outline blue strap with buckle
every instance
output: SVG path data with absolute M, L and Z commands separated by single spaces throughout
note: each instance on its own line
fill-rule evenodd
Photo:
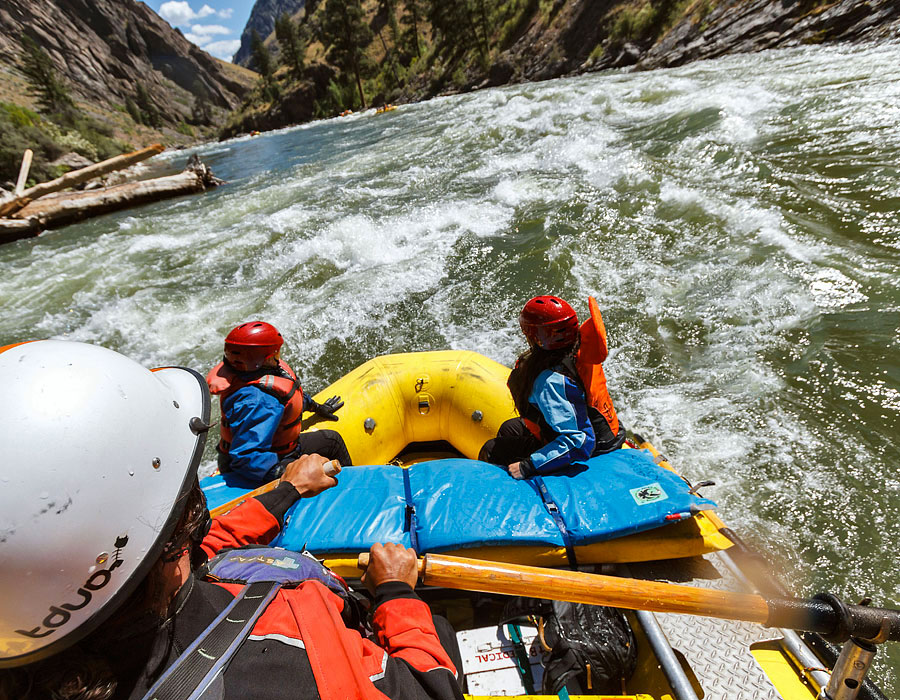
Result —
M 418 552 L 419 550 L 417 534 L 417 518 L 416 509 L 412 497 L 409 469 L 404 466 L 401 470 L 403 474 L 404 492 L 406 504 L 405 515 L 405 524 L 404 529 L 409 532 L 411 547 Z
M 578 565 L 571 534 L 568 529 L 562 513 L 543 480 L 541 476 L 535 476 L 528 480 L 536 490 L 541 498 L 547 510 L 560 531 L 566 549 L 566 553 L 569 563 L 571 569 L 576 570 Z

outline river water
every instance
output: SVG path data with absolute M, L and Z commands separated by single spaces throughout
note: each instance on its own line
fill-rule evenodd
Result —
M 900 185 L 900 44 L 867 47 L 817 47 L 733 57 L 648 73 L 610 73 L 440 98 L 374 117 L 372 112 L 195 149 L 228 184 L 205 195 L 156 204 L 0 247 L 0 341 L 60 337 L 107 345 L 149 365 L 184 364 L 204 371 L 218 360 L 226 331 L 243 320 L 265 318 L 279 327 L 287 340 L 286 356 L 315 391 L 372 356 L 390 352 L 451 348 L 476 350 L 508 365 L 523 347 L 516 319 L 523 301 L 538 293 L 558 293 L 584 313 L 588 294 L 600 300 L 613 348 L 606 366 L 612 393 L 625 423 L 652 440 L 690 480 L 715 479 L 705 493 L 718 501 L 724 519 L 751 541 L 767 548 L 780 575 L 799 595 L 831 590 L 853 602 L 869 594 L 879 606 L 899 607 L 900 465 Z M 900 649 L 882 652 L 875 676 L 890 697 L 900 694 Z M 181 169 L 186 152 L 158 157 L 156 168 Z

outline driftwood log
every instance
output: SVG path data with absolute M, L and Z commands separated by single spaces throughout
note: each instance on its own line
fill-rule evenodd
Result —
M 26 190 L 14 197 L 0 203 L 0 217 L 7 217 L 24 207 L 29 203 L 43 196 L 69 188 L 114 171 L 120 170 L 147 159 L 162 152 L 165 148 L 160 144 L 156 144 L 132 153 L 125 154 L 67 173 L 59 178 L 35 186 Z
M 46 197 L 32 202 L 18 211 L 10 218 L 0 220 L 0 242 L 6 242 L 36 234 L 45 229 L 63 226 L 87 218 L 181 195 L 201 192 L 222 183 L 195 154 L 191 157 L 185 170 L 178 174 L 144 181 L 128 183 L 102 189 Z
M 37 234 L 41 231 L 41 227 L 36 221 L 28 220 L 6 219 L 0 219 L 0 243 L 11 242 L 23 238 L 30 237 Z
M 14 196 L 19 197 L 24 193 L 25 187 L 32 163 L 33 159 L 33 153 L 32 149 L 26 149 L 24 152 L 19 174 L 16 186 L 14 190 Z

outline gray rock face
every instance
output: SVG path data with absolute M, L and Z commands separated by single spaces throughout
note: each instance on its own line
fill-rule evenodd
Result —
M 711 58 L 726 54 L 751 52 L 769 48 L 793 46 L 803 44 L 881 38 L 900 35 L 900 3 L 896 0 L 841 0 L 830 5 L 808 0 L 727 0 L 716 7 L 698 25 L 691 19 L 681 22 L 643 56 L 637 66 L 642 69 L 681 65 L 693 60 Z
M 511 83 L 550 78 L 612 68 L 650 69 L 683 64 L 695 60 L 802 44 L 900 37 L 900 0 L 722 0 L 703 18 L 693 14 L 675 26 L 653 45 L 646 41 L 636 41 L 620 45 L 610 41 L 609 30 L 618 0 L 554 0 L 545 11 L 522 27 L 512 45 L 497 58 L 496 65 L 504 68 L 490 73 L 482 85 L 497 85 L 502 77 Z
M 93 161 L 75 152 L 70 152 L 49 163 L 50 166 L 60 167 L 60 166 L 64 167 L 68 170 L 74 170 L 86 167 L 92 165 Z
M 233 58 L 233 63 L 252 68 L 251 40 L 254 29 L 262 40 L 266 39 L 274 30 L 275 20 L 283 14 L 293 15 L 301 10 L 305 4 L 305 0 L 257 0 L 252 10 L 241 36 L 241 45 Z
M 229 111 L 237 105 L 251 82 L 236 79 L 215 59 L 188 41 L 143 3 L 129 0 L 3 0 L 0 4 L 0 62 L 17 66 L 21 52 L 20 36 L 28 35 L 46 51 L 72 91 L 84 99 L 109 106 L 123 105 L 128 98 L 135 99 L 137 83 L 142 84 L 165 122 L 176 124 L 189 116 L 193 98 L 201 98 L 213 106 Z

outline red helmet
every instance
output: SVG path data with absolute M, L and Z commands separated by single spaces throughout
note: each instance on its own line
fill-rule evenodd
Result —
M 573 345 L 578 337 L 578 322 L 576 312 L 566 301 L 555 296 L 544 295 L 535 297 L 528 301 L 519 316 L 520 327 L 531 344 L 546 350 L 560 349 Z
M 277 354 L 283 344 L 283 337 L 273 325 L 265 322 L 257 321 L 242 324 L 234 328 L 225 339 L 225 347 L 224 352 L 227 362 L 237 370 L 247 372 L 256 370 L 263 366 L 264 362 Z

